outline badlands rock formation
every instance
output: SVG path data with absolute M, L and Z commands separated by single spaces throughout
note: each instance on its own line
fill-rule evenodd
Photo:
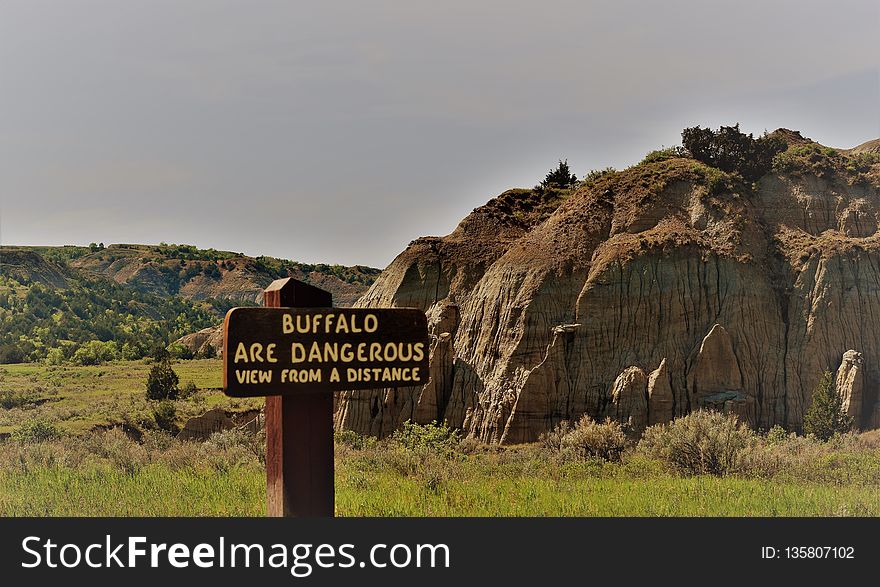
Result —
M 587 182 L 571 192 L 513 190 L 471 213 L 450 236 L 417 239 L 392 262 L 357 305 L 364 307 L 419 307 L 428 313 L 432 337 L 430 384 L 420 387 L 342 393 L 337 401 L 336 424 L 369 435 L 386 436 L 404 421 L 444 421 L 485 442 L 530 442 L 562 420 L 573 420 L 586 413 L 598 418 L 608 416 L 642 428 L 705 406 L 736 413 L 755 427 L 798 429 L 823 370 L 833 371 L 848 410 L 862 428 L 880 424 L 880 237 L 877 233 L 880 204 L 880 164 L 851 164 L 851 153 L 870 153 L 871 145 L 834 154 L 818 166 L 812 153 L 752 186 L 686 158 L 640 165 Z M 780 132 L 794 145 L 812 145 L 795 132 Z

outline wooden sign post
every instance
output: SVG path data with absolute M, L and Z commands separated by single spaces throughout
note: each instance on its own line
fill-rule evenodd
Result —
M 223 386 L 225 394 L 236 397 L 266 396 L 265 408 L 267 487 L 267 515 L 272 516 L 334 516 L 333 391 L 425 384 L 428 378 L 428 334 L 425 314 L 417 309 L 369 309 L 333 308 L 331 293 L 294 279 L 288 278 L 274 281 L 263 293 L 264 308 L 234 308 L 227 313 L 224 323 Z

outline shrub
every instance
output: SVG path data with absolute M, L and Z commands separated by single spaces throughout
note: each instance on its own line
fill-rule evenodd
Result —
M 766 433 L 766 440 L 769 445 L 777 445 L 786 442 L 790 439 L 791 434 L 780 425 L 775 425 Z
M 26 359 L 26 353 L 21 348 L 14 344 L 4 344 L 0 346 L 0 364 L 11 364 L 24 362 Z
M 596 422 L 589 415 L 584 415 L 573 427 L 568 421 L 563 421 L 552 430 L 542 435 L 540 441 L 544 448 L 556 453 L 566 458 L 581 460 L 596 458 L 613 462 L 619 461 L 626 447 L 626 436 L 620 423 L 607 419 L 601 423 Z
M 436 452 L 447 452 L 457 449 L 460 439 L 458 433 L 444 424 L 438 424 L 434 422 L 422 425 L 407 420 L 399 430 L 395 431 L 391 438 L 395 442 L 408 449 L 426 449 Z
M 112 341 L 103 342 L 94 340 L 85 343 L 76 350 L 72 357 L 73 364 L 82 365 L 98 365 L 102 363 L 116 359 L 118 355 L 116 343 Z
M 555 427 L 548 431 L 543 433 L 539 437 L 539 442 L 544 449 L 553 453 L 561 453 L 563 446 L 563 439 L 572 429 L 570 422 L 566 420 L 562 420 Z
M 793 146 L 775 156 L 773 162 L 774 169 L 783 172 L 805 172 L 814 174 L 820 177 L 833 173 L 843 167 L 845 159 L 838 150 L 813 143 L 808 143 Z
M 787 145 L 783 139 L 765 134 L 757 139 L 751 134 L 740 133 L 739 123 L 733 126 L 721 126 L 717 132 L 707 128 L 696 127 L 686 128 L 682 131 L 682 144 L 689 154 L 695 159 L 705 164 L 730 173 L 739 173 L 746 181 L 756 181 L 772 169 L 774 157 L 785 150 Z
M 146 385 L 146 398 L 149 400 L 159 401 L 164 400 L 175 400 L 179 395 L 179 377 L 174 371 L 171 365 L 170 359 L 167 357 L 154 364 L 149 373 Z
M 755 442 L 755 434 L 733 415 L 707 411 L 697 411 L 666 424 L 652 426 L 646 430 L 639 444 L 639 450 L 665 462 L 681 473 L 693 475 L 708 474 L 721 476 L 734 472 L 737 468 L 745 449 Z
M 572 185 L 576 183 L 577 179 L 576 175 L 570 173 L 568 162 L 560 160 L 557 168 L 550 171 L 540 185 L 545 188 L 555 187 L 564 188 Z
M 607 418 L 600 424 L 585 414 L 577 423 L 568 434 L 563 437 L 562 442 L 563 453 L 568 452 L 581 459 L 596 458 L 612 462 L 619 461 L 626 447 L 626 436 L 620 423 Z
M 194 352 L 189 348 L 181 343 L 175 342 L 167 347 L 168 352 L 172 358 L 180 360 L 189 360 L 194 358 Z
M 153 410 L 153 417 L 156 424 L 161 430 L 172 432 L 176 429 L 175 422 L 177 413 L 175 404 L 170 400 L 165 399 L 157 403 Z
M 35 419 L 24 423 L 11 434 L 12 439 L 22 444 L 29 443 L 36 443 L 45 442 L 58 439 L 62 436 L 61 432 L 54 423 L 43 420 Z
M 225 452 L 230 457 L 240 452 L 243 458 L 237 459 L 241 461 L 254 460 L 258 462 L 265 462 L 265 432 L 255 433 L 243 429 L 233 428 L 223 431 L 212 433 L 205 443 L 205 448 Z
M 831 373 L 825 370 L 812 396 L 812 402 L 804 417 L 804 434 L 812 435 L 823 441 L 827 441 L 838 434 L 843 434 L 850 431 L 853 426 L 853 419 L 844 411 L 842 400 L 835 388 Z
M 375 437 L 363 435 L 351 430 L 342 430 L 335 433 L 334 438 L 337 443 L 356 450 L 361 450 L 372 447 L 377 443 L 377 439 Z
M 0 391 L 0 408 L 8 410 L 15 408 L 22 408 L 34 403 L 33 400 L 20 392 L 16 392 L 7 390 L 5 391 Z
M 615 173 L 617 171 L 614 167 L 610 167 L 610 166 L 603 169 L 599 169 L 591 170 L 584 178 L 584 183 L 591 184 L 602 178 Z
M 689 155 L 688 151 L 682 147 L 677 146 L 655 150 L 649 152 L 639 164 L 646 164 L 663 161 L 670 159 L 677 158 L 688 157 Z
M 193 381 L 188 381 L 181 389 L 179 395 L 179 399 L 188 399 L 194 397 L 198 391 L 198 388 Z
M 55 347 L 57 348 L 52 348 L 47 351 L 46 360 L 47 365 L 59 365 L 63 363 L 65 358 L 63 349 Z

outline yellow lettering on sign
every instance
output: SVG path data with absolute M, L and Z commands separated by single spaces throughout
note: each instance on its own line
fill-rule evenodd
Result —
M 234 363 L 237 363 L 241 361 L 247 362 L 247 352 L 246 348 L 244 344 L 240 342 L 237 346 L 235 354 Z
M 317 342 L 313 342 L 310 349 L 308 358 L 309 362 L 321 362 L 322 359 L 321 354 L 321 350 Z
M 251 370 L 236 370 L 236 377 L 239 384 L 256 384 L 271 383 L 272 379 L 272 371 L 266 370 L 258 370 L 255 369 Z
M 368 314 L 364 320 L 364 329 L 367 333 L 371 333 L 375 332 L 378 328 L 378 319 L 376 315 L 372 314 Z
M 300 383 L 306 383 L 321 382 L 322 378 L 322 374 L 320 369 L 286 369 L 281 371 L 281 382 Z
M 414 351 L 413 356 L 413 360 L 418 362 L 423 360 L 424 356 L 424 343 L 420 342 L 415 344 L 413 349 Z
M 304 361 L 306 357 L 306 353 L 304 345 L 302 343 L 294 342 L 291 346 L 291 363 L 299 363 Z
M 282 329 L 283 333 L 288 334 L 293 333 L 294 331 L 293 319 L 292 315 L 288 314 L 284 314 L 282 318 Z
M 310 315 L 296 315 L 296 331 L 301 333 L 305 333 L 309 330 L 310 320 Z
M 278 360 L 274 356 L 274 352 L 276 347 L 276 343 L 269 343 L 266 348 L 266 361 L 272 363 L 276 363 Z
M 330 382 L 340 382 L 340 376 L 337 368 L 333 368 L 331 371 L 330 378 Z

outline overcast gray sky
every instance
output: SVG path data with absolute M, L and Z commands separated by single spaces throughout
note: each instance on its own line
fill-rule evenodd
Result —
M 466 213 L 507 188 L 534 185 L 559 158 L 567 158 L 578 175 L 611 165 L 620 168 L 638 161 L 649 149 L 678 143 L 683 126 L 741 123 L 748 132 L 789 126 L 829 146 L 850 147 L 880 135 L 880 4 L 876 0 L 598 1 L 402 1 L 57 0 L 0 0 L 0 241 L 4 244 L 53 244 L 101 242 L 174 242 L 303 260 L 384 266 L 413 238 L 448 233 Z

